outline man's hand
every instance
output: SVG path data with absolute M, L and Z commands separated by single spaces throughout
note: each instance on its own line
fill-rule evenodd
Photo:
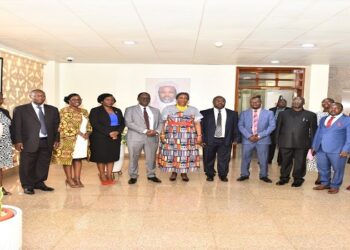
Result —
M 340 157 L 345 157 L 343 158 L 348 157 L 349 153 L 344 151 L 343 151 L 340 153 Z
M 112 131 L 114 132 L 110 132 L 109 134 L 112 139 L 115 140 L 118 138 L 119 132 L 117 131 Z
M 147 136 L 149 137 L 153 137 L 157 135 L 157 132 L 154 130 L 148 130 L 146 133 Z
M 24 147 L 23 148 L 23 143 L 16 143 L 15 145 L 15 149 L 20 152 L 22 151 Z
M 251 142 L 257 142 L 259 139 L 258 135 L 253 135 L 248 138 Z
M 53 145 L 54 149 L 57 149 L 58 148 L 60 143 L 56 141 L 54 143 L 54 147 Z

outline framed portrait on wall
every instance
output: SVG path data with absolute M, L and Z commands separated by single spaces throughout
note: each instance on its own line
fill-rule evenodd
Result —
M 146 78 L 146 89 L 151 95 L 151 106 L 158 108 L 162 111 L 163 108 L 169 105 L 176 104 L 176 97 L 177 93 L 182 92 L 190 92 L 190 84 L 191 78 Z
M 0 57 L 0 91 L 2 94 L 2 88 L 3 76 L 2 78 L 3 72 L 3 58 Z

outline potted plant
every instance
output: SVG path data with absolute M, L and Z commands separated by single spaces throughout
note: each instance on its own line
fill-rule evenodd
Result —
M 122 173 L 122 168 L 124 161 L 125 150 L 127 145 L 126 137 L 127 129 L 124 129 L 124 130 L 121 136 L 122 136 L 121 141 L 120 152 L 120 156 L 119 160 L 114 163 L 113 170 L 113 174 L 116 173 L 119 175 L 123 174 Z
M 3 196 L 2 187 L 0 187 L 0 233 L 2 240 L 0 240 L 0 249 L 22 249 L 22 212 L 19 208 L 12 206 L 2 206 L 2 200 Z

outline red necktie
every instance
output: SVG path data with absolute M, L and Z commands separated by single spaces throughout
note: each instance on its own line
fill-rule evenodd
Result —
M 150 127 L 149 118 L 148 114 L 146 110 L 146 107 L 144 107 L 144 113 L 143 111 L 144 115 L 144 118 L 146 126 L 146 127 L 149 131 Z
M 335 117 L 333 115 L 328 121 L 326 125 L 326 128 L 330 128 L 332 126 L 332 122 Z

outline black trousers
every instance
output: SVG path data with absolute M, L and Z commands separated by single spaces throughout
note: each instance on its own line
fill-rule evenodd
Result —
M 47 140 L 41 138 L 38 150 L 35 152 L 28 152 L 22 151 L 20 154 L 20 164 L 19 173 L 21 184 L 23 188 L 32 188 L 37 187 L 43 184 L 43 182 L 47 180 L 50 162 L 51 161 L 52 149 L 48 147 Z
M 282 159 L 282 163 L 280 173 L 280 179 L 285 181 L 289 181 L 290 177 L 290 174 L 293 168 L 293 170 L 292 175 L 295 181 L 299 181 L 298 180 L 302 181 L 306 173 L 306 158 L 308 150 L 309 149 L 289 148 L 280 148 L 281 155 Z M 294 164 L 294 169 L 293 167 Z
M 269 148 L 268 163 L 271 163 L 273 160 L 275 152 L 276 146 L 276 144 L 271 144 L 270 143 Z M 277 161 L 278 165 L 281 165 L 282 163 L 281 153 L 279 149 L 278 152 Z
M 224 139 L 222 138 L 214 138 L 213 144 L 207 145 L 203 148 L 203 154 L 204 170 L 207 176 L 210 177 L 214 177 L 216 172 L 214 168 L 215 162 L 217 159 L 217 165 L 218 175 L 221 177 L 226 177 L 229 171 L 229 164 L 231 156 L 232 144 L 228 145 L 224 145 Z

